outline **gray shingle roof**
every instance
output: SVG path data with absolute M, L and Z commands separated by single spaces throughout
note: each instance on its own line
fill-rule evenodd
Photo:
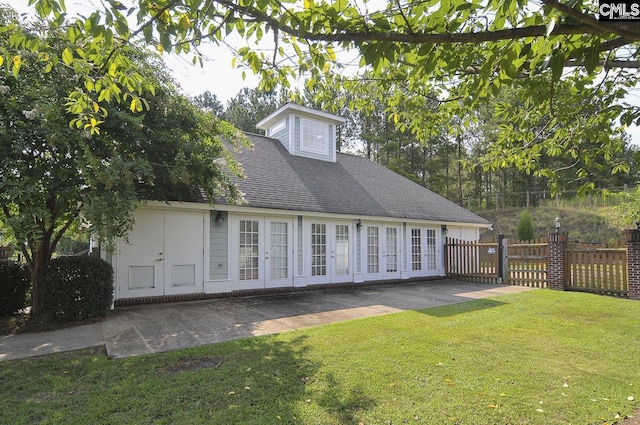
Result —
M 246 179 L 237 181 L 238 188 L 245 194 L 246 206 L 260 208 L 378 217 L 386 217 L 468 223 L 488 225 L 488 221 L 394 172 L 365 158 L 349 154 L 337 153 L 337 163 L 328 162 L 291 155 L 277 140 L 258 135 L 247 134 L 254 146 L 250 149 L 244 149 L 236 155 L 244 170 Z

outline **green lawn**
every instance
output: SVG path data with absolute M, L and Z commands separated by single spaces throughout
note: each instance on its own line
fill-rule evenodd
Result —
M 539 290 L 420 311 L 406 312 L 174 352 L 108 361 L 101 353 L 78 353 L 0 363 L 0 424 L 14 424 L 367 424 L 613 424 L 640 407 L 640 303 L 588 294 Z

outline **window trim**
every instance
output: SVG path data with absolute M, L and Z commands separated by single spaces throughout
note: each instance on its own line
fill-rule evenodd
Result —
M 270 136 L 274 135 L 279 132 L 280 132 L 285 129 L 286 129 L 287 125 L 286 124 L 286 119 L 284 119 L 282 120 L 269 129 Z

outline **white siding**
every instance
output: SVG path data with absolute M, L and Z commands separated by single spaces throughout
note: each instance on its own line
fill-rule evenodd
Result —
M 217 215 L 217 211 L 210 211 L 210 243 L 209 280 L 219 280 L 228 279 L 229 275 L 228 252 L 228 212 L 221 212 L 224 219 L 223 225 L 216 224 L 215 219 Z

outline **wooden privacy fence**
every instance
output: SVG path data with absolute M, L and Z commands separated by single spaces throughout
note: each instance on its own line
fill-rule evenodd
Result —
M 507 239 L 502 240 L 505 248 L 506 260 L 505 265 L 504 282 L 513 285 L 544 288 L 548 287 L 547 274 L 548 246 L 548 238 L 540 238 L 540 239 L 529 241 L 522 241 L 511 244 Z
M 563 238 L 548 237 L 526 242 L 511 243 L 500 236 L 497 242 L 486 243 L 461 241 L 450 238 L 445 239 L 445 268 L 447 276 L 462 280 L 491 283 L 504 283 L 513 285 L 544 288 L 549 288 L 549 273 L 553 267 L 554 274 L 562 276 L 561 286 L 566 290 L 583 291 L 619 296 L 627 296 L 629 291 L 629 280 L 627 250 L 624 242 L 609 246 L 601 247 L 566 243 L 566 233 Z M 556 244 L 554 252 L 564 256 L 564 260 L 550 261 L 551 244 Z
M 568 247 L 566 252 L 567 258 L 567 271 L 566 290 L 595 292 L 619 296 L 626 296 L 628 289 L 627 258 L 627 250 L 623 242 L 613 245 L 602 247 L 575 244 Z
M 446 238 L 445 251 L 445 269 L 448 276 L 469 281 L 491 283 L 501 283 L 499 271 L 500 269 L 500 244 L 497 242 L 489 243 L 471 242 L 460 241 L 450 238 Z

